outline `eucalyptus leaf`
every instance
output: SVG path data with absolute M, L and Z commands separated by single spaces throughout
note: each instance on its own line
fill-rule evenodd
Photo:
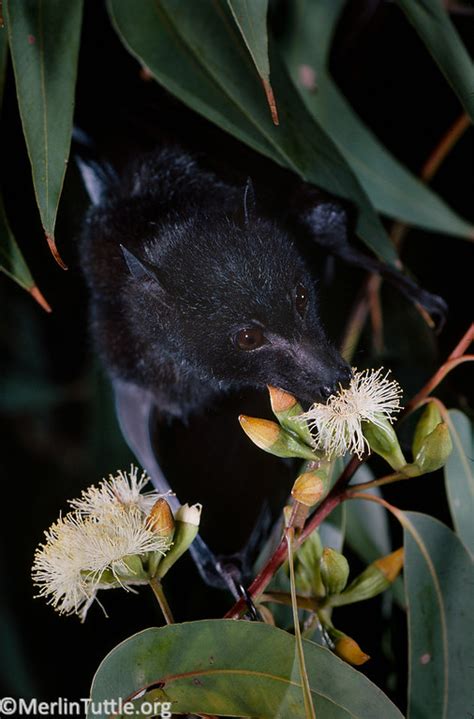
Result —
M 457 32 L 441 0 L 395 0 L 398 4 L 422 40 L 457 95 L 469 116 L 474 122 L 474 67 L 472 61 Z
M 288 69 L 309 111 L 337 145 L 377 210 L 393 218 L 436 232 L 441 232 L 472 239 L 474 232 L 473 226 L 459 216 L 439 197 L 400 163 L 361 120 L 337 86 L 328 71 L 330 43 L 345 0 L 308 0 L 304 3 L 290 3 L 288 9 L 289 15 L 280 44 Z M 304 73 L 314 73 L 314 85 L 303 81 Z
M 8 57 L 8 36 L 6 31 L 4 28 L 0 28 L 0 112 L 2 108 L 4 87 L 5 86 L 6 70 L 7 63 Z
M 471 553 L 474 554 L 474 448 L 472 423 L 468 417 L 459 410 L 449 410 L 449 428 L 453 445 L 453 450 L 445 466 L 445 485 L 454 525 L 459 536 Z
M 27 264 L 12 232 L 6 214 L 2 197 L 0 195 L 0 271 L 4 273 L 16 282 L 23 288 L 29 291 L 36 285 Z M 5 29 L 0 29 L 0 110 L 2 103 L 8 53 L 8 37 Z
M 270 59 L 273 89 L 278 100 L 280 124 L 277 128 L 272 122 L 250 57 L 246 50 L 230 13 L 222 5 L 206 0 L 195 3 L 172 0 L 143 0 L 138 14 L 134 5 L 126 0 L 107 0 L 112 22 L 127 48 L 148 68 L 162 85 L 193 109 L 259 152 L 299 174 L 302 178 L 339 196 L 350 199 L 359 206 L 358 233 L 370 248 L 384 260 L 393 264 L 396 260 L 396 253 L 366 195 L 346 161 L 330 138 L 309 114 L 291 81 L 276 49 L 270 44 Z
M 454 533 L 439 521 L 427 515 L 414 512 L 403 512 L 396 510 L 404 529 L 405 553 L 404 575 L 408 609 L 409 655 L 409 719 L 425 719 L 430 716 L 439 719 L 452 719 L 466 715 L 472 707 L 472 668 L 474 664 L 474 592 L 474 568 L 472 559 L 463 544 Z
M 230 9 L 250 53 L 256 68 L 261 78 L 274 124 L 278 124 L 278 117 L 275 99 L 270 82 L 270 67 L 268 53 L 267 17 L 268 7 L 268 0 L 231 0 L 227 0 Z
M 34 287 L 35 283 L 24 257 L 14 237 L 6 216 L 2 198 L 0 196 L 0 270 L 8 276 L 23 288 L 29 291 Z
M 305 713 L 297 664 L 295 638 L 284 631 L 263 623 L 228 620 L 205 620 L 148 629 L 119 644 L 102 662 L 93 680 L 91 698 L 95 705 L 107 699 L 129 698 L 147 688 L 158 689 L 172 704 L 173 712 L 245 717 L 305 719 Z M 318 719 L 402 719 L 402 715 L 386 696 L 362 674 L 340 660 L 328 650 L 307 640 L 303 642 L 310 685 Z M 105 719 L 105 713 L 94 715 Z
M 341 552 L 344 544 L 346 527 L 346 519 L 347 503 L 342 503 L 337 507 L 321 525 L 319 529 L 319 533 L 323 546 L 331 548 Z
M 389 553 L 392 549 L 390 539 L 389 526 L 386 512 L 382 506 L 373 501 L 353 500 L 346 503 L 346 533 L 345 540 L 349 546 L 365 563 L 369 564 L 378 558 Z M 357 470 L 352 484 L 356 487 L 358 483 L 372 481 L 375 477 L 368 466 L 364 464 Z M 366 491 L 380 498 L 381 492 L 378 486 Z
M 360 500 L 354 500 L 344 503 L 346 511 L 345 541 L 350 548 L 362 561 L 368 565 L 377 559 L 390 553 L 393 548 L 391 543 L 389 525 L 386 512 L 379 503 Z M 399 576 L 391 586 L 390 590 L 396 603 L 401 607 L 405 607 L 405 601 L 402 581 Z M 359 467 L 354 477 L 353 484 L 371 481 L 375 478 L 370 468 L 366 463 Z M 382 496 L 381 488 L 375 487 L 365 492 L 378 497 Z
M 4 6 L 16 83 L 18 101 L 25 139 L 31 164 L 35 194 L 43 225 L 49 245 L 58 262 L 63 264 L 55 246 L 54 233 L 57 211 L 67 165 L 71 140 L 75 89 L 83 0 L 70 0 L 66 3 L 61 0 L 5 0 Z

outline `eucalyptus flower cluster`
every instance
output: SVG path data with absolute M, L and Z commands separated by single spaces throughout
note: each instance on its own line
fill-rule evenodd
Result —
M 155 491 L 143 492 L 150 479 L 144 472 L 139 477 L 137 468 L 132 466 L 128 474 L 122 471 L 83 491 L 80 497 L 69 501 L 71 510 L 55 522 L 45 533 L 45 542 L 39 545 L 35 553 L 32 575 L 35 586 L 39 589 L 38 596 L 42 596 L 61 614 L 75 614 L 84 619 L 99 590 L 120 587 L 129 591 L 136 585 L 147 584 L 156 576 L 161 577 L 189 546 L 198 531 L 201 507 L 184 505 L 174 517 L 165 498 Z
M 302 474 L 296 480 L 291 494 L 295 500 L 308 507 L 318 504 L 328 493 L 335 459 L 350 453 L 361 459 L 373 452 L 382 457 L 400 477 L 414 477 L 434 471 L 444 465 L 452 449 L 449 431 L 434 401 L 428 404 L 417 425 L 412 443 L 413 461 L 409 462 L 404 455 L 395 432 L 393 424 L 400 409 L 401 387 L 383 369 L 359 371 L 355 368 L 348 388 L 342 388 L 324 403 L 314 403 L 306 413 L 294 397 L 280 389 L 269 387 L 271 406 L 277 422 L 242 415 L 239 419 L 243 430 L 256 445 L 265 451 L 280 457 L 293 457 L 305 460 Z

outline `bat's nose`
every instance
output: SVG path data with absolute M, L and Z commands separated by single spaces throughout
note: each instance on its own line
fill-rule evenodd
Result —
M 344 388 L 348 387 L 352 376 L 352 369 L 348 366 L 343 366 L 338 373 L 333 382 L 320 386 L 319 393 L 323 400 L 328 400 L 330 396 L 335 394 L 339 391 L 341 387 Z
M 320 388 L 319 393 L 321 396 L 323 400 L 328 400 L 331 395 L 335 393 L 335 386 L 331 387 L 332 386 L 325 385 Z

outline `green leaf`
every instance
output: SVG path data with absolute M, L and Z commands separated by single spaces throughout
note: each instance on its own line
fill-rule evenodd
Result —
M 5 0 L 5 11 L 21 119 L 31 165 L 36 198 L 47 240 L 57 261 L 63 264 L 55 246 L 54 233 L 57 211 L 68 159 L 71 139 L 74 99 L 82 10 L 82 0 L 70 0 L 66 3 L 61 0 Z
M 23 288 L 32 293 L 36 300 L 46 309 L 48 309 L 47 304 L 36 286 L 27 264 L 11 230 L 6 214 L 2 197 L 0 195 L 0 271 L 8 276 Z M 0 29 L 0 111 L 2 103 L 8 53 L 8 37 L 4 29 Z
M 149 68 L 159 82 L 185 103 L 259 152 L 299 174 L 302 178 L 339 196 L 351 199 L 360 209 L 357 228 L 359 235 L 374 252 L 387 262 L 396 262 L 396 253 L 369 201 L 353 173 L 334 143 L 309 114 L 287 74 L 278 52 L 270 45 L 270 61 L 272 69 L 272 84 L 279 103 L 280 126 L 276 128 L 272 122 L 250 57 L 243 47 L 241 39 L 230 15 L 222 5 L 206 0 L 195 3 L 172 0 L 143 0 L 138 14 L 134 5 L 126 0 L 107 0 L 111 19 L 124 43 L 139 60 Z
M 454 533 L 439 521 L 427 515 L 414 512 L 399 512 L 395 511 L 404 527 L 405 551 L 405 565 L 404 574 L 408 608 L 409 658 L 409 719 L 425 719 L 430 716 L 439 719 L 452 719 L 465 716 L 472 707 L 472 674 L 474 663 L 474 592 L 474 569 L 472 560 L 464 546 Z
M 346 542 L 355 553 L 365 562 L 369 564 L 378 558 L 389 553 L 392 549 L 390 540 L 389 527 L 386 512 L 382 506 L 372 501 L 354 500 L 346 503 Z M 356 474 L 352 484 L 356 487 L 358 483 L 371 481 L 375 478 L 368 465 L 361 465 Z M 379 497 L 381 493 L 379 488 L 375 487 L 367 492 Z
M 384 509 L 380 504 L 370 501 L 354 500 L 343 504 L 346 508 L 346 524 L 345 541 L 352 551 L 364 562 L 368 565 L 377 559 L 390 553 L 393 549 L 390 537 L 389 523 Z M 368 465 L 364 463 L 356 472 L 353 482 L 354 486 L 363 482 L 372 481 L 375 477 Z M 402 582 L 399 576 L 389 589 L 400 608 L 405 606 L 405 601 Z M 377 486 L 365 492 L 381 498 L 382 493 Z
M 441 0 L 396 0 L 398 4 L 420 37 L 458 97 L 473 122 L 474 120 L 474 66 Z
M 328 518 L 322 523 L 319 529 L 320 538 L 323 545 L 341 552 L 344 544 L 346 527 L 346 517 L 347 503 L 342 503 L 332 511 Z
M 0 28 L 0 112 L 2 107 L 6 73 L 6 68 L 8 56 L 8 36 L 5 29 Z
M 106 700 L 131 697 L 147 687 L 160 685 L 161 692 L 170 701 L 174 712 L 246 717 L 304 719 L 305 715 L 297 665 L 295 641 L 293 636 L 279 629 L 261 623 L 227 620 L 204 620 L 149 629 L 133 636 L 116 647 L 103 661 L 94 678 L 91 693 L 93 703 Z M 306 640 L 304 648 L 310 685 L 318 719 L 402 719 L 402 715 L 384 694 L 363 675 L 340 660 L 328 650 Z
M 6 216 L 2 198 L 0 197 L 0 270 L 16 282 L 23 288 L 29 291 L 34 287 L 35 283 L 20 249 L 16 242 L 10 227 Z
M 268 0 L 227 0 L 228 5 L 237 24 L 259 74 L 261 78 L 274 124 L 279 125 L 276 103 L 270 81 L 270 68 L 268 54 L 267 16 L 268 8 Z
M 286 29 L 281 41 L 281 47 L 290 73 L 308 109 L 337 145 L 377 210 L 393 218 L 436 232 L 441 232 L 472 239 L 474 228 L 448 207 L 444 201 L 404 167 L 383 145 L 357 115 L 339 89 L 328 72 L 329 50 L 333 33 L 345 0 L 309 0 L 304 3 L 291 3 Z M 302 86 L 301 74 L 315 72 L 315 88 Z
M 445 484 L 454 525 L 459 536 L 469 550 L 474 554 L 474 454 L 473 431 L 470 419 L 459 410 L 450 410 L 449 415 L 449 428 L 453 445 L 453 450 L 445 466 Z

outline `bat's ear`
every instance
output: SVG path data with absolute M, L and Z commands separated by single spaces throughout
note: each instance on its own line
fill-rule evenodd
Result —
M 82 178 L 87 193 L 93 205 L 100 205 L 111 188 L 117 184 L 118 180 L 116 173 L 110 164 L 100 158 L 93 142 L 89 136 L 78 128 L 74 128 L 73 135 L 72 153 Z
M 120 247 L 127 266 L 130 273 L 135 279 L 142 282 L 151 280 L 157 283 L 161 286 L 157 268 L 145 260 L 137 258 L 131 251 L 121 244 Z
M 244 227 L 248 225 L 252 217 L 255 213 L 256 204 L 254 187 L 251 178 L 248 177 L 245 185 L 241 207 L 237 211 L 235 217 L 237 224 L 244 228 Z

